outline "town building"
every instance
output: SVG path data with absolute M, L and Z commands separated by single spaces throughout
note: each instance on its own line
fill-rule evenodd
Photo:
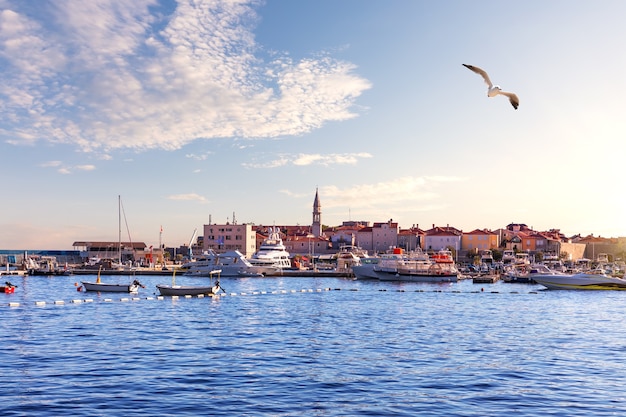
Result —
M 562 256 L 567 260 L 575 260 L 585 257 L 593 260 L 600 254 L 608 254 L 611 259 L 624 259 L 626 255 L 626 238 L 604 238 L 592 236 L 567 238 L 557 229 L 539 232 L 522 223 L 512 223 L 503 228 L 493 231 L 486 229 L 477 229 L 466 232 L 450 226 L 441 227 L 433 225 L 430 230 L 422 230 L 416 223 L 410 229 L 400 229 L 398 224 L 391 219 L 386 222 L 346 221 L 339 226 L 324 228 L 322 224 L 322 208 L 318 189 L 316 188 L 313 204 L 311 225 L 256 226 L 251 224 L 238 224 L 233 213 L 233 221 L 225 224 L 213 224 L 209 219 L 209 224 L 203 225 L 203 232 L 196 242 L 189 242 L 195 255 L 210 249 L 220 253 L 236 249 L 247 257 L 251 257 L 269 233 L 269 227 L 278 228 L 287 250 L 292 255 L 321 256 L 335 254 L 345 245 L 357 246 L 372 254 L 383 253 L 397 247 L 410 251 L 420 248 L 426 251 L 436 251 L 449 248 L 456 252 L 457 259 L 462 259 L 466 254 L 486 250 L 511 250 Z M 84 261 L 91 257 L 105 257 L 117 259 L 119 242 L 73 242 Z M 162 248 L 147 248 L 144 242 L 122 242 L 122 260 L 141 259 L 160 261 Z M 170 256 L 182 257 L 189 254 L 189 245 L 174 249 L 169 247 Z M 7 255 L 7 260 L 17 259 L 12 255 Z
M 202 247 L 204 251 L 212 250 L 217 253 L 223 253 L 236 250 L 242 253 L 245 257 L 249 258 L 256 251 L 257 245 L 257 232 L 251 224 L 237 224 L 233 217 L 233 222 L 220 225 L 211 223 L 203 225 L 203 245 Z
M 133 263 L 152 263 L 157 259 L 161 259 L 162 250 L 159 248 L 147 247 L 144 242 L 95 241 L 75 241 L 72 245 L 78 252 L 82 262 L 87 262 L 91 259 L 104 259 L 121 260 L 122 263 L 132 262 Z
M 500 245 L 498 234 L 487 229 L 476 229 L 470 232 L 463 232 L 461 238 L 461 249 L 462 251 L 478 253 L 485 250 L 490 250 L 498 248 Z
M 448 225 L 445 227 L 436 227 L 434 224 L 433 227 L 425 232 L 424 243 L 423 249 L 429 251 L 438 251 L 444 249 L 451 249 L 458 253 L 461 247 L 462 231 Z
M 414 225 L 408 229 L 400 229 L 398 236 L 398 240 L 397 247 L 401 248 L 408 252 L 417 250 L 418 248 L 423 249 L 422 244 L 424 238 L 426 234 L 425 231 L 421 230 L 418 225 Z

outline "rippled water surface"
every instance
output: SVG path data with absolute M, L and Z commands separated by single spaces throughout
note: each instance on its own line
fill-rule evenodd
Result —
M 456 416 L 514 415 L 519 416 L 626 416 L 626 327 L 624 323 L 625 292 L 543 291 L 541 286 L 511 284 L 475 285 L 468 281 L 451 284 L 386 283 L 329 278 L 284 278 L 222 279 L 222 285 L 229 294 L 220 298 L 156 299 L 155 283 L 168 283 L 168 277 L 141 277 L 146 287 L 138 295 L 77 293 L 73 277 L 12 277 L 18 288 L 15 294 L 0 294 L 1 333 L 0 356 L 3 366 L 0 378 L 2 416 L 96 416 L 100 415 L 147 416 L 413 416 L 417 415 Z M 176 283 L 187 284 L 193 279 L 180 277 Z M 107 281 L 127 278 L 108 277 Z

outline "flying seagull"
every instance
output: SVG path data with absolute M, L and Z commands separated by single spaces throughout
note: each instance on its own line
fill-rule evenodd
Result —
M 494 97 L 500 94 L 508 97 L 511 104 L 516 110 L 519 105 L 519 99 L 516 94 L 509 92 L 502 91 L 499 85 L 493 85 L 488 75 L 485 71 L 478 67 L 470 65 L 462 64 L 464 66 L 477 74 L 481 75 L 488 87 L 487 93 L 488 97 Z

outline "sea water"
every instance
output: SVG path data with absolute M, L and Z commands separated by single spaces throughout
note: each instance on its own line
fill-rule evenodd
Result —
M 96 277 L 10 277 L 18 287 L 15 294 L 0 294 L 1 416 L 16 416 L 430 416 L 626 416 L 626 327 L 624 323 L 626 292 L 546 291 L 539 285 L 515 284 L 473 284 L 469 281 L 450 284 L 397 283 L 329 278 L 223 278 L 224 297 L 160 298 L 155 292 L 157 283 L 169 283 L 169 277 L 139 277 L 145 286 L 137 295 L 77 292 L 76 280 Z M 178 277 L 177 284 L 205 283 L 202 279 Z M 131 277 L 106 277 L 106 281 L 125 281 Z

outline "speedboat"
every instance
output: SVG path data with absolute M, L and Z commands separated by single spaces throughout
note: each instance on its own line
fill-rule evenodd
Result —
M 591 290 L 626 290 L 626 280 L 624 279 L 607 275 L 601 271 L 591 271 L 593 272 L 580 273 L 571 275 L 559 274 L 543 274 L 534 276 L 533 280 L 549 289 Z
M 533 284 L 537 282 L 535 278 L 543 276 L 566 275 L 562 272 L 553 270 L 542 264 L 527 265 L 521 264 L 519 265 L 513 265 L 505 268 L 505 272 L 503 275 L 503 281 L 507 283 L 528 283 Z

